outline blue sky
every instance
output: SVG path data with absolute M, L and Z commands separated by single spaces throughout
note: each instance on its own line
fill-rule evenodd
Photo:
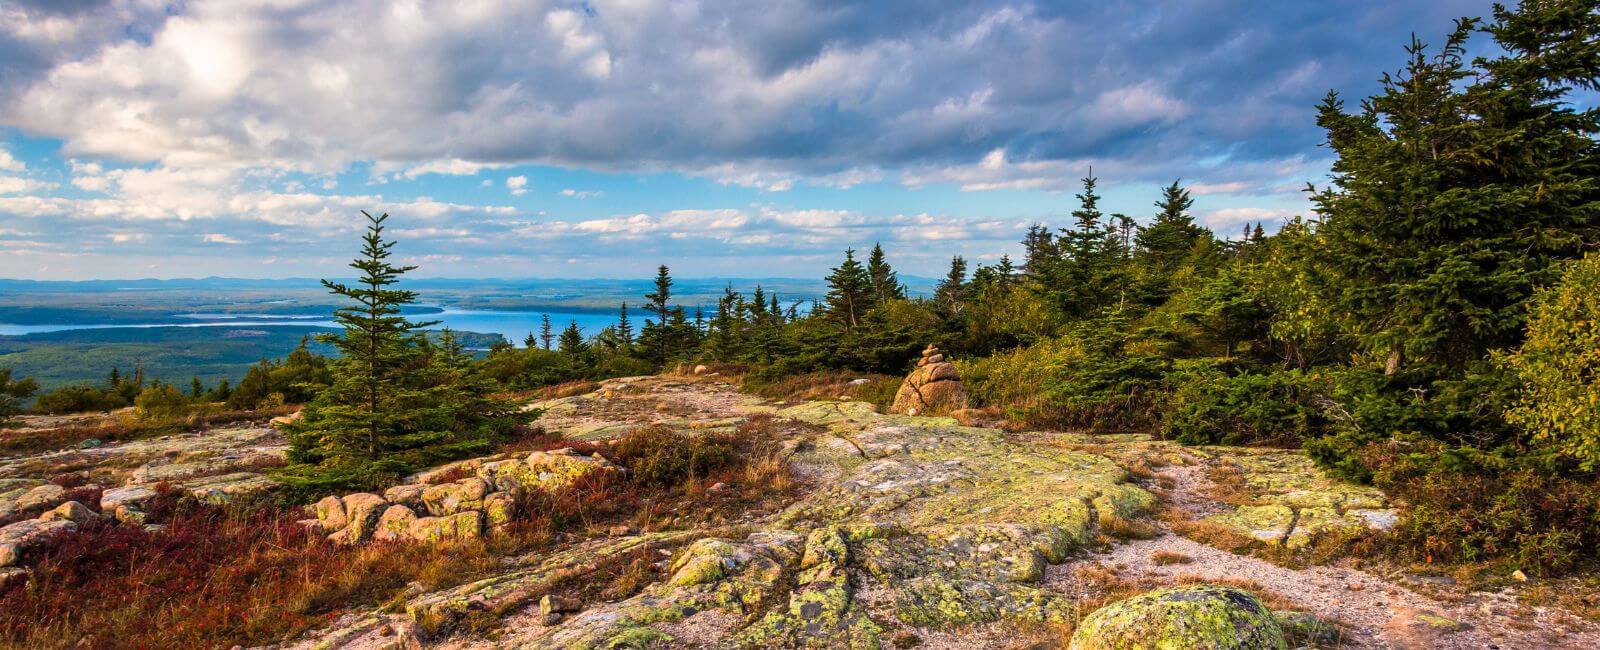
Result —
M 434 277 L 632 277 L 666 263 L 685 276 L 815 276 L 837 262 L 843 249 L 881 242 L 904 272 L 934 276 L 957 254 L 982 262 L 1018 252 L 1021 232 L 1033 221 L 1065 226 L 1079 178 L 1095 170 L 1109 211 L 1146 218 L 1160 186 L 1179 178 L 1196 193 L 1195 217 L 1226 236 L 1257 220 L 1270 228 L 1307 208 L 1302 186 L 1325 179 L 1328 163 L 1312 108 L 1332 88 L 1354 101 L 1375 89 L 1378 75 L 1401 65 L 1410 33 L 1436 41 L 1454 17 L 1487 13 L 1487 2 L 1146 2 L 597 0 L 585 3 L 522 0 L 230 0 L 22 0 L 0 5 L 0 277 L 58 279 L 206 276 L 277 277 L 337 274 L 355 248 L 360 209 L 389 211 L 401 256 Z

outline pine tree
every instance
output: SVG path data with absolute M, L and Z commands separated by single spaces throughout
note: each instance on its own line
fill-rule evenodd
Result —
M 881 304 L 893 300 L 904 299 L 906 295 L 905 288 L 899 281 L 896 273 L 887 262 L 885 254 L 880 243 L 875 243 L 874 247 L 869 255 L 867 270 L 870 281 L 871 291 L 876 303 Z
M 647 310 L 656 316 L 653 320 L 647 319 L 641 331 L 641 344 L 648 350 L 655 361 L 664 363 L 673 352 L 672 334 L 668 321 L 671 309 L 670 304 L 672 281 L 669 269 L 666 265 L 660 265 L 654 283 L 654 291 L 645 295 Z
M 197 376 L 192 376 L 191 381 L 190 396 L 194 398 L 200 398 L 205 392 L 200 380 Z
M 847 249 L 845 261 L 839 266 L 834 268 L 826 279 L 829 287 L 825 310 L 828 315 L 838 322 L 853 330 L 859 325 L 861 319 L 872 306 L 873 298 L 870 278 L 865 267 L 854 259 L 854 249 Z
M 32 396 L 39 389 L 36 381 L 30 377 L 14 378 L 12 368 L 0 368 L 0 425 L 5 424 L 12 417 L 21 412 L 23 401 Z
M 524 347 L 528 349 L 534 349 L 538 347 L 538 338 L 531 330 L 526 336 L 524 340 Z
M 1159 269 L 1168 270 L 1189 253 L 1196 241 L 1205 236 L 1205 230 L 1194 222 L 1189 212 L 1193 204 L 1189 191 L 1180 186 L 1178 180 L 1163 188 L 1162 198 L 1155 204 L 1158 210 L 1152 223 L 1138 232 L 1136 242 L 1144 258 Z
M 321 337 L 340 353 L 330 364 L 332 381 L 303 412 L 303 416 L 288 427 L 290 461 L 315 466 L 297 476 L 301 487 L 321 490 L 336 486 L 372 485 L 398 474 L 486 449 L 495 435 L 503 434 L 513 423 L 527 418 L 511 412 L 515 410 L 479 394 L 474 400 L 442 399 L 450 391 L 478 392 L 483 386 L 441 385 L 439 376 L 427 371 L 433 350 L 421 330 L 432 322 L 412 322 L 402 315 L 402 307 L 415 301 L 415 292 L 393 287 L 402 275 L 416 267 L 394 265 L 389 260 L 394 242 L 382 238 L 387 214 L 374 217 L 363 211 L 368 223 L 361 254 L 349 265 L 361 273 L 356 285 L 323 280 L 325 288 L 355 304 L 335 310 L 334 319 L 343 329 L 341 334 Z
M 966 273 L 967 263 L 963 257 L 957 256 L 952 258 L 950 267 L 945 278 L 936 287 L 934 299 L 947 309 L 956 310 L 965 296 L 967 284 Z
M 619 316 L 616 332 L 622 343 L 624 348 L 631 348 L 634 340 L 634 332 L 633 327 L 628 315 L 627 303 L 623 302 L 620 307 Z
M 583 355 L 588 351 L 588 347 L 580 330 L 575 320 L 570 322 L 568 327 L 563 330 L 560 335 L 558 348 L 560 352 L 577 357 Z
M 552 324 L 548 314 L 542 314 L 541 317 L 540 339 L 545 350 L 551 350 L 555 336 L 553 332 Z
M 1493 36 L 1503 54 L 1465 64 L 1468 38 L 1479 28 L 1475 20 L 1462 20 L 1435 54 L 1413 37 L 1405 70 L 1382 78 L 1381 91 L 1349 114 L 1335 92 L 1320 105 L 1318 119 L 1336 156 L 1333 185 L 1312 197 L 1322 220 L 1322 260 L 1336 273 L 1331 299 L 1347 329 L 1364 348 L 1387 357 L 1384 370 L 1391 374 L 1413 364 L 1451 376 L 1483 358 L 1487 350 L 1513 348 L 1523 339 L 1527 301 L 1537 287 L 1553 281 L 1557 261 L 1573 257 L 1600 243 L 1600 176 L 1600 110 L 1573 110 L 1567 97 L 1575 90 L 1600 88 L 1600 15 L 1588 0 L 1524 1 L 1515 11 L 1496 6 L 1494 22 L 1482 30 Z
M 1023 241 L 1025 254 L 1022 272 L 1035 280 L 1045 277 L 1059 261 L 1060 253 L 1059 246 L 1052 232 L 1044 224 L 1034 223 L 1029 226 Z

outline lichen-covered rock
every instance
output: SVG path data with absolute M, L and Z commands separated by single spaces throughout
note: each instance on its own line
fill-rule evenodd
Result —
M 45 547 L 56 533 L 76 529 L 78 525 L 70 521 L 30 519 L 13 523 L 0 529 L 0 567 L 18 566 L 27 561 L 32 555 Z
M 100 512 L 113 517 L 120 522 L 138 525 L 145 524 L 145 505 L 159 494 L 155 490 L 144 486 L 126 486 L 103 491 L 100 501 Z
M 424 507 L 422 497 L 429 485 L 423 484 L 404 484 L 390 487 L 384 491 L 383 496 L 389 502 L 408 506 L 414 510 Z
M 313 510 L 321 528 L 330 533 L 344 529 L 349 524 L 349 519 L 345 509 L 344 503 L 338 496 L 328 496 L 320 500 L 313 505 Z
M 35 479 L 0 479 L 0 517 L 9 517 L 17 512 L 16 501 L 33 488 L 43 484 L 43 481 Z
M 45 521 L 69 521 L 76 524 L 83 524 L 98 519 L 99 515 L 81 503 L 74 501 L 69 501 L 39 516 L 38 519 Z
M 422 492 L 422 500 L 427 511 L 434 516 L 452 515 L 463 511 L 481 509 L 483 500 L 489 491 L 489 484 L 483 479 L 473 477 L 459 480 L 453 483 L 429 486 Z
M 470 510 L 446 516 L 432 517 L 420 517 L 410 522 L 408 533 L 415 540 L 428 542 L 451 539 L 456 540 L 477 538 L 482 536 L 483 516 L 480 511 Z
M 411 524 L 419 518 L 412 509 L 404 505 L 391 505 L 383 511 L 376 524 L 372 539 L 378 541 L 394 541 L 410 538 Z
M 517 502 L 514 494 L 507 492 L 496 492 L 483 497 L 483 511 L 486 525 L 493 529 L 499 529 L 511 523 L 516 515 Z
M 560 489 L 589 474 L 600 471 L 618 471 L 617 467 L 599 455 L 583 456 L 568 448 L 548 452 L 538 451 L 530 453 L 525 462 L 531 474 L 531 480 L 523 485 L 530 487 L 537 487 L 548 490 Z
M 201 477 L 181 484 L 182 488 L 201 501 L 216 504 L 225 504 L 241 496 L 258 494 L 278 488 L 277 482 L 261 474 L 250 472 L 236 472 L 228 474 Z
M 66 501 L 66 489 L 58 485 L 48 483 L 31 488 L 15 500 L 15 511 L 25 514 L 33 514 L 45 511 L 55 507 Z
M 348 544 L 359 544 L 371 538 L 378 519 L 389 504 L 380 496 L 369 493 L 354 493 L 340 497 L 348 520 L 347 525 L 339 531 L 329 536 L 332 541 Z
M 1227 526 L 1258 540 L 1270 543 L 1280 543 L 1290 534 L 1297 514 L 1289 506 L 1273 505 L 1240 507 L 1236 511 L 1218 514 L 1205 518 L 1209 521 Z
M 945 359 L 936 347 L 931 345 L 924 350 L 916 368 L 901 384 L 890 410 L 894 413 L 910 415 L 939 415 L 967 408 L 967 397 L 956 367 Z
M 1104 606 L 1080 622 L 1068 646 L 1072 650 L 1177 650 L 1181 649 L 1250 650 L 1287 648 L 1287 642 L 1277 617 L 1256 596 L 1238 588 L 1213 585 L 1197 585 L 1189 587 L 1156 590 Z

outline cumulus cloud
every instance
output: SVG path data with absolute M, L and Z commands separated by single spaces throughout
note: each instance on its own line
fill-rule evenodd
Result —
M 25 171 L 26 167 L 22 162 L 18 160 L 4 147 L 0 147 L 0 171 L 20 172 Z
M 513 176 L 507 178 L 505 182 L 507 188 L 510 190 L 511 194 L 520 196 L 526 193 L 527 179 L 525 176 Z

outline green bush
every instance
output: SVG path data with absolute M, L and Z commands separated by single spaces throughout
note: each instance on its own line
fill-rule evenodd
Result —
M 1509 420 L 1527 431 L 1535 441 L 1581 461 L 1585 469 L 1600 469 L 1600 254 L 1592 254 L 1568 264 L 1559 285 L 1539 292 L 1533 302 L 1526 340 L 1518 351 L 1505 359 L 1506 366 L 1522 383 L 1521 395 L 1507 414 Z
M 119 392 L 90 385 L 72 385 L 45 392 L 38 397 L 33 407 L 35 411 L 51 414 L 59 414 L 108 411 L 124 407 L 129 405 Z
M 1469 448 L 1452 448 L 1428 442 L 1412 441 L 1407 445 L 1373 444 L 1364 449 L 1368 464 L 1375 468 L 1374 483 L 1409 505 L 1392 534 L 1391 554 L 1413 561 L 1446 563 L 1500 561 L 1533 574 L 1555 574 L 1595 562 L 1600 553 L 1600 475 L 1571 473 L 1551 456 L 1491 453 Z
M 144 389 L 135 400 L 135 413 L 142 420 L 153 422 L 160 422 L 180 419 L 189 415 L 193 406 L 191 400 L 175 387 L 167 384 L 156 384 Z
M 712 471 L 728 465 L 733 461 L 735 450 L 733 441 L 725 437 L 708 433 L 696 435 L 682 433 L 661 425 L 651 425 L 635 429 L 621 438 L 616 445 L 616 458 L 628 471 L 628 479 L 636 484 L 664 487 L 673 487 L 691 479 L 703 478 Z
M 1167 402 L 1167 411 L 1161 430 L 1163 437 L 1187 444 L 1299 444 L 1324 432 L 1328 421 L 1314 404 L 1314 382 L 1310 376 L 1297 370 L 1280 370 L 1275 372 L 1230 374 L 1221 363 L 1210 360 L 1180 362 L 1168 381 L 1175 387 Z

